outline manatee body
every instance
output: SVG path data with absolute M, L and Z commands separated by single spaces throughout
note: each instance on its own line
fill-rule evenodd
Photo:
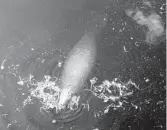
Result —
M 62 91 L 60 95 L 60 99 L 58 104 L 61 106 L 64 106 L 69 99 L 70 99 L 71 95 L 76 93 L 82 89 L 83 89 L 83 85 L 90 71 L 93 66 L 94 61 L 96 52 L 96 49 L 94 39 L 92 35 L 88 33 L 89 34 L 85 34 L 81 39 L 74 47 L 70 52 L 66 61 L 65 62 L 63 71 L 61 79 L 61 83 Z

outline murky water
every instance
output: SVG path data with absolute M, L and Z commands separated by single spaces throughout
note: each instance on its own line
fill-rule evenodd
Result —
M 151 28 L 151 26 L 147 27 L 148 22 L 141 22 L 142 19 L 146 20 L 151 16 L 157 16 L 153 23 L 159 23 L 157 27 L 160 27 L 161 33 L 166 27 L 164 19 L 165 15 L 165 3 L 158 1 L 121 1 L 111 0 L 106 1 L 71 0 L 67 1 L 63 0 L 44 0 L 28 1 L 24 0 L 8 1 L 2 0 L 0 3 L 0 14 L 1 18 L 0 27 L 0 57 L 1 61 L 0 82 L 0 129 L 7 130 L 70 130 L 108 130 L 112 129 L 117 130 L 132 130 L 141 129 L 146 130 L 150 129 L 155 130 L 166 130 L 165 122 L 166 118 L 165 114 L 166 108 L 165 94 L 166 90 L 166 81 L 165 77 L 166 73 L 165 61 L 166 59 L 166 41 L 163 34 L 158 34 L 153 38 L 151 34 L 155 34 Z M 59 85 L 64 63 L 70 51 L 85 33 L 86 32 L 93 32 L 97 49 L 96 61 L 85 82 L 82 91 L 78 92 L 76 96 L 81 96 L 78 108 L 74 111 L 66 109 L 56 114 L 55 107 L 46 111 L 40 108 L 46 105 L 42 103 L 41 99 L 31 95 L 38 86 L 39 83 L 45 83 L 44 76 L 47 75 L 51 76 L 54 85 Z M 151 43 L 146 42 L 149 38 L 155 40 Z M 150 37 L 146 34 L 150 33 Z

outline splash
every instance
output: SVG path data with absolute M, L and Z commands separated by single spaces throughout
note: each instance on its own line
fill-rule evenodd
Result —
M 48 75 L 45 75 L 43 79 L 44 80 L 38 81 L 31 77 L 34 77 L 31 75 L 30 74 L 29 79 L 25 80 L 26 79 L 22 79 L 16 83 L 20 84 L 18 85 L 27 85 L 29 89 L 29 96 L 24 100 L 23 104 L 24 108 L 25 106 L 32 103 L 33 101 L 33 99 L 37 99 L 40 102 L 41 106 L 42 109 L 47 110 L 51 109 L 56 108 L 57 113 L 58 112 L 60 108 L 58 106 L 58 102 L 60 97 L 61 89 L 59 85 L 58 84 L 58 79 L 56 78 L 53 80 L 50 79 L 52 78 Z M 79 96 L 76 96 L 74 95 L 71 100 L 67 107 L 71 110 L 74 110 L 78 105 L 79 100 Z
M 59 103 L 60 97 L 62 90 L 58 84 L 58 82 L 57 78 L 53 80 L 49 75 L 45 75 L 42 81 L 37 81 L 33 78 L 32 78 L 31 74 L 28 80 L 23 79 L 17 82 L 18 84 L 23 85 L 27 84 L 26 85 L 29 89 L 29 95 L 23 102 L 23 107 L 25 107 L 29 104 L 34 104 L 36 100 L 37 100 L 40 105 L 40 110 L 42 115 L 52 118 L 52 121 L 65 122 L 69 122 L 75 119 L 81 115 L 83 108 L 83 104 L 79 104 L 80 98 L 80 96 L 74 95 L 71 98 L 70 102 L 64 107 L 60 107 Z
M 91 91 L 93 95 L 97 97 L 97 98 L 101 100 L 105 103 L 110 104 L 106 106 L 104 110 L 104 113 L 108 113 L 110 108 L 114 108 L 115 111 L 118 108 L 122 107 L 123 103 L 126 102 L 127 102 L 127 97 L 133 95 L 134 87 L 135 89 L 139 89 L 139 88 L 135 83 L 130 80 L 129 81 L 125 83 L 121 82 L 118 78 L 115 78 L 111 81 L 105 80 L 99 85 L 95 85 L 98 79 L 95 77 L 90 80 L 91 84 L 91 88 L 87 91 Z
M 104 114 L 108 113 L 111 108 L 115 110 L 122 107 L 124 103 L 128 102 L 127 99 L 128 96 L 132 96 L 134 93 L 134 89 L 139 89 L 139 88 L 135 83 L 130 80 L 128 82 L 124 83 L 122 82 L 117 78 L 111 81 L 105 80 L 99 85 L 95 85 L 98 79 L 95 77 L 91 79 L 90 80 L 91 85 L 89 89 L 84 89 L 83 92 L 88 91 L 92 93 L 96 98 L 102 101 L 105 105 L 103 113 Z M 47 111 L 51 109 L 55 109 L 55 111 L 58 115 L 62 109 L 58 104 L 58 102 L 60 98 L 61 90 L 60 86 L 58 86 L 58 81 L 57 79 L 53 80 L 52 81 L 50 76 L 45 75 L 43 80 L 39 81 L 35 81 L 31 75 L 28 81 L 23 79 L 17 82 L 21 85 L 26 84 L 30 89 L 29 91 L 30 95 L 23 101 L 24 107 L 27 105 L 32 103 L 34 99 L 38 99 L 41 105 L 41 109 Z M 88 104 L 84 103 L 80 104 L 80 96 L 74 95 L 73 95 L 70 101 L 66 107 L 67 108 L 63 108 L 63 110 L 67 109 L 71 111 L 73 111 L 77 110 L 80 105 L 85 106 L 91 106 L 88 101 Z

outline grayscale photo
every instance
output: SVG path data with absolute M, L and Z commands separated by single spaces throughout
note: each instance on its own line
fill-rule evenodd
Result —
M 0 130 L 166 130 L 166 0 L 0 0 Z

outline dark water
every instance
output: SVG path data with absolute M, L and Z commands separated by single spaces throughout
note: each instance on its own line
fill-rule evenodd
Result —
M 0 101 L 3 107 L 0 107 L 1 118 L 0 119 L 0 130 L 53 130 L 57 129 L 64 130 L 92 130 L 96 128 L 100 130 L 166 130 L 166 43 L 166 39 L 163 37 L 157 40 L 155 45 L 150 45 L 145 42 L 145 28 L 137 24 L 130 18 L 126 14 L 125 9 L 138 7 L 148 13 L 150 9 L 142 8 L 141 1 L 129 0 L 95 1 L 82 0 L 76 1 L 70 0 L 69 2 L 63 1 L 49 1 L 21 2 L 18 0 L 18 4 L 12 2 L 9 4 L 5 1 L 0 4 L 3 8 L 1 13 L 4 18 L 2 25 L 4 31 L 2 31 L 1 40 L 2 49 L 1 53 L 2 61 L 6 58 L 5 55 L 9 55 L 10 59 L 5 62 L 5 68 L 1 72 L 1 96 Z M 96 63 L 90 74 L 86 83 L 86 87 L 90 86 L 89 78 L 98 77 L 99 84 L 104 80 L 112 80 L 118 77 L 121 81 L 126 82 L 130 79 L 140 86 L 140 91 L 135 89 L 133 94 L 125 100 L 128 101 L 122 107 L 115 110 L 111 108 L 109 113 L 96 118 L 94 114 L 103 110 L 105 104 L 88 92 L 84 92 L 83 101 L 90 100 L 90 111 L 83 111 L 82 115 L 71 120 L 72 115 L 68 118 L 67 113 L 63 118 L 61 114 L 59 119 L 67 118 L 67 122 L 60 121 L 54 124 L 50 115 L 40 113 L 38 102 L 22 107 L 22 101 L 27 97 L 28 88 L 17 84 L 20 74 L 23 78 L 30 74 L 34 74 L 37 80 L 41 80 L 45 74 L 60 77 L 62 69 L 57 67 L 58 61 L 64 61 L 68 53 L 71 49 L 81 38 L 86 30 L 94 32 L 97 49 Z M 165 23 L 166 16 L 160 8 L 164 3 L 164 1 L 153 1 L 153 11 L 159 14 Z M 11 64 L 19 64 L 19 67 L 15 69 Z M 4 45 L 12 47 L 7 49 Z M 137 109 L 132 104 L 138 105 Z M 33 47 L 35 51 L 29 50 Z M 127 53 L 123 48 L 126 47 Z M 24 91 L 25 95 L 21 95 Z M 14 123 L 15 119 L 18 122 Z M 45 60 L 43 64 L 40 63 Z

